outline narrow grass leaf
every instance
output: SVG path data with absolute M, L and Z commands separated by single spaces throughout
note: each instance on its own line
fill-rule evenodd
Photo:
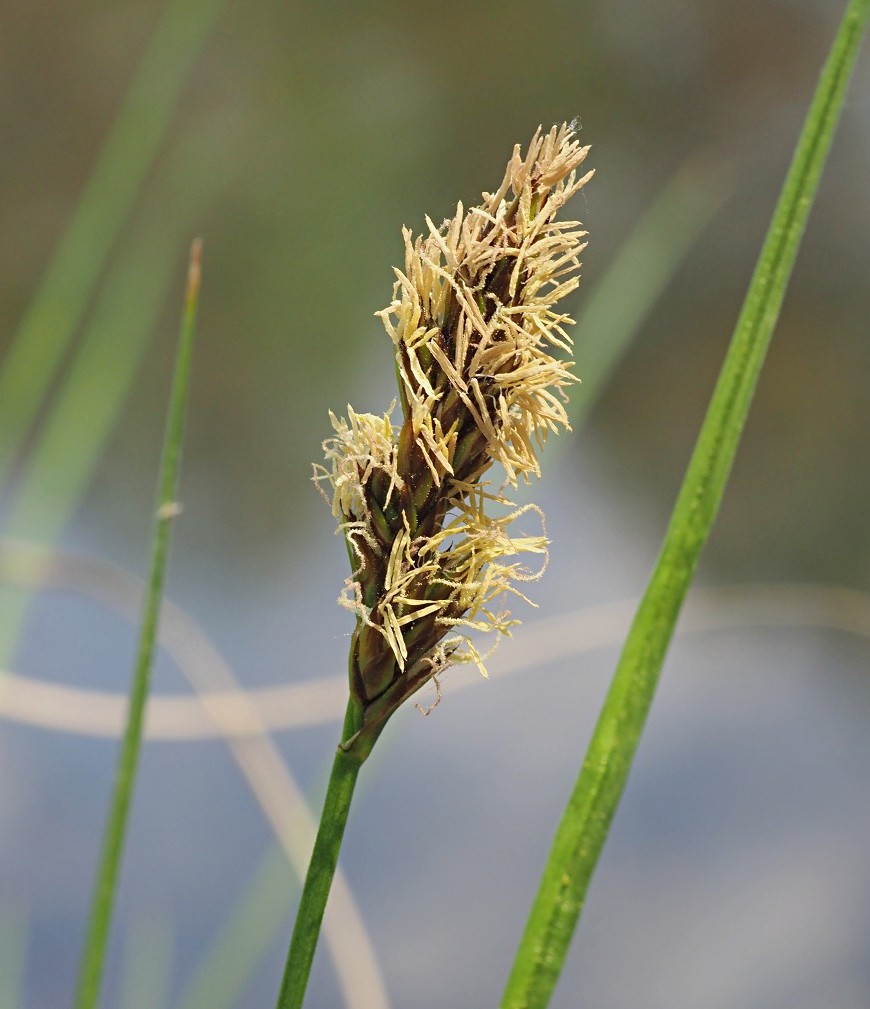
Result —
M 50 545 L 56 543 L 91 482 L 137 374 L 148 341 L 177 274 L 176 254 L 184 236 L 195 230 L 196 222 L 228 177 L 221 170 L 199 173 L 191 169 L 210 134 L 201 130 L 186 136 L 162 167 L 155 182 L 153 196 L 158 212 L 143 216 L 144 224 L 130 232 L 112 260 L 80 343 L 62 379 L 20 475 L 4 530 L 8 537 Z M 32 592 L 0 585 L 0 665 L 11 665 Z
M 557 983 L 591 878 L 623 790 L 679 612 L 719 506 L 753 394 L 835 128 L 870 13 L 870 0 L 851 0 L 826 63 L 758 261 L 736 329 L 671 518 L 657 564 L 628 634 L 613 680 L 573 792 L 556 834 L 501 1003 L 503 1009 L 541 1009 L 546 1006 Z
M 0 487 L 5 481 L 87 307 L 111 251 L 165 137 L 189 70 L 226 0 L 169 0 L 89 179 L 37 291 L 16 333 L 0 371 Z
M 165 578 L 172 522 L 177 513 L 176 493 L 178 481 L 185 408 L 188 392 L 199 289 L 201 245 L 197 239 L 192 248 L 186 297 L 172 386 L 159 483 L 157 515 L 152 547 L 150 574 L 131 689 L 128 717 L 120 752 L 81 963 L 75 1003 L 76 1009 L 95 1009 L 99 994 L 118 875 L 141 745 L 142 731 Z

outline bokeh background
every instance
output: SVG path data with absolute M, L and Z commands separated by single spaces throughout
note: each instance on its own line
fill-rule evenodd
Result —
M 546 635 L 522 668 L 507 677 L 511 643 L 492 659 L 492 680 L 461 691 L 445 676 L 443 704 L 427 719 L 401 711 L 364 774 L 341 858 L 373 945 L 392 1007 L 495 1006 L 555 827 L 578 767 L 616 655 L 622 617 L 594 651 L 581 635 L 583 610 L 638 596 L 652 563 L 841 6 L 833 0 L 617 0 L 610 2 L 281 3 L 1 0 L 0 30 L 0 373 L 85 194 L 109 216 L 127 185 L 130 205 L 102 260 L 93 244 L 94 288 L 78 312 L 65 288 L 40 331 L 50 347 L 70 324 L 73 337 L 17 452 L 6 446 L 0 520 L 5 537 L 47 543 L 145 575 L 160 445 L 189 240 L 204 237 L 204 285 L 168 596 L 196 620 L 247 688 L 331 678 L 344 669 L 350 617 L 335 606 L 347 558 L 309 478 L 333 409 L 383 410 L 393 395 L 390 345 L 374 312 L 388 304 L 404 224 L 417 229 L 497 184 L 514 142 L 526 142 L 537 125 L 578 118 L 596 176 L 573 207 L 591 233 L 581 289 L 572 299 L 580 376 L 589 348 L 605 346 L 627 302 L 663 269 L 669 281 L 633 330 L 631 347 L 605 387 L 575 390 L 585 422 L 545 461 L 543 482 L 526 493 L 545 507 L 554 555 L 524 624 L 576 612 L 577 634 Z M 869 738 L 868 642 L 816 621 L 770 589 L 771 604 L 676 643 L 554 1007 L 863 1007 L 870 1003 Z M 852 87 L 718 524 L 698 575 L 699 586 L 794 584 L 849 587 L 826 622 L 868 626 L 870 475 L 870 65 L 866 51 Z M 177 1007 L 227 919 L 273 852 L 274 836 L 223 743 L 150 742 L 141 763 L 103 1005 Z M 35 727 L 5 715 L 0 723 L 0 916 L 6 939 L 4 982 L 8 1008 L 69 1006 L 116 748 L 111 740 Z M 129 621 L 80 592 L 43 592 L 25 602 L 11 579 L 5 586 L 6 666 L 33 679 L 116 692 L 126 689 L 136 633 Z M 227 1005 L 270 1006 L 278 986 L 296 895 L 279 858 L 270 870 L 280 923 Z M 330 724 L 276 734 L 279 750 L 316 807 L 339 726 Z M 584 328 L 586 308 L 662 191 L 678 194 L 651 247 Z M 144 59 L 162 33 L 173 39 L 135 100 L 119 183 L 89 182 Z M 38 453 L 78 358 L 95 329 L 108 336 L 105 355 L 88 358 L 86 388 L 50 452 Z M 71 511 L 69 489 L 95 413 L 116 396 L 119 404 Z M 331 963 L 321 947 L 309 997 L 313 1009 L 343 1004 Z M 162 655 L 154 677 L 156 694 L 189 692 L 178 667 Z M 46 348 L 33 342 L 25 357 L 38 375 Z M 698 239 L 680 256 L 678 237 L 697 225 Z M 155 136 L 153 159 L 136 146 Z

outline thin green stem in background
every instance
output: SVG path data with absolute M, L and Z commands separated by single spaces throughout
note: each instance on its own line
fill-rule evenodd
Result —
M 36 541 L 45 546 L 55 544 L 86 492 L 108 444 L 114 433 L 160 312 L 177 277 L 177 253 L 185 237 L 196 230 L 198 219 L 227 177 L 224 170 L 203 173 L 190 167 L 213 141 L 212 128 L 187 132 L 154 178 L 150 203 L 157 211 L 143 215 L 143 223 L 124 236 L 104 276 L 90 316 L 75 351 L 53 393 L 49 407 L 19 473 L 3 530 L 11 538 Z M 11 666 L 32 595 L 22 590 L 0 584 L 0 666 Z
M 0 487 L 5 481 L 88 306 L 112 248 L 139 193 L 166 134 L 188 72 L 226 0 L 170 0 L 151 39 L 111 131 L 39 287 L 15 335 L 0 371 Z
M 201 244 L 197 240 L 192 247 L 185 305 L 182 320 L 162 458 L 158 495 L 158 509 L 153 541 L 149 581 L 131 690 L 128 716 L 118 763 L 81 963 L 75 1009 L 95 1009 L 99 995 L 118 874 L 141 745 L 142 731 L 165 578 L 172 522 L 177 512 L 176 500 L 185 408 L 188 392 L 199 289 Z
M 339 749 L 335 756 L 317 834 L 302 893 L 287 957 L 276 1009 L 301 1009 L 323 916 L 336 866 L 356 781 L 361 765 L 358 760 Z M 347 706 L 341 740 L 346 741 L 358 731 L 361 725 L 361 710 L 351 697 Z
M 541 1009 L 546 1006 L 557 983 L 591 878 L 621 796 L 683 600 L 716 515 L 836 124 L 870 12 L 870 0 L 851 0 L 825 66 L 780 197 L 692 458 L 685 476 L 653 575 L 634 619 L 579 776 L 556 835 L 501 1004 L 503 1009 Z

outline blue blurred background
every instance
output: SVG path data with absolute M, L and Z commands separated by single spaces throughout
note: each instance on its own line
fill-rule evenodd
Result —
M 842 5 L 827 0 L 559 2 L 238 4 L 216 0 L 0 3 L 0 371 L 153 41 L 174 17 L 179 37 L 136 100 L 129 157 L 130 211 L 94 268 L 96 281 L 24 442 L 4 459 L 0 531 L 19 540 L 53 543 L 143 576 L 147 566 L 154 489 L 189 242 L 204 237 L 204 285 L 168 596 L 196 620 L 247 688 L 341 675 L 351 619 L 334 604 L 347 570 L 344 549 L 309 479 L 332 410 L 382 411 L 394 395 L 390 343 L 373 313 L 388 304 L 404 224 L 417 230 L 497 185 L 514 142 L 526 143 L 536 127 L 578 117 L 596 176 L 572 207 L 591 233 L 580 291 L 571 300 L 581 378 L 586 342 L 604 344 L 631 284 L 584 330 L 584 308 L 651 203 L 675 178 L 699 189 L 712 218 L 637 331 L 631 350 L 577 432 L 544 462 L 544 481 L 523 494 L 544 506 L 554 553 L 515 644 L 542 619 L 637 596 L 643 588 Z M 676 641 L 624 801 L 592 890 L 554 1007 L 863 1007 L 870 1003 L 868 642 L 785 614 L 771 590 L 772 608 L 731 622 L 808 626 L 723 628 Z M 557 819 L 566 800 L 616 657 L 620 620 L 594 652 L 560 632 L 509 677 L 511 642 L 492 659 L 492 681 L 450 690 L 473 673 L 447 674 L 442 705 L 426 720 L 410 707 L 397 715 L 362 778 L 342 857 L 395 1008 L 496 1005 Z M 848 616 L 836 605 L 828 622 L 868 628 L 870 553 L 870 339 L 870 68 L 865 54 L 852 87 L 717 527 L 703 561 L 698 585 L 809 583 L 853 588 Z M 178 1006 L 190 977 L 275 841 L 223 743 L 151 742 L 143 753 L 103 1005 Z M 7 717 L 0 724 L 0 905 L 24 952 L 23 1006 L 69 1006 L 117 746 L 108 739 L 38 728 Z M 17 675 L 91 689 L 125 691 L 136 637 L 132 624 L 79 592 L 44 592 L 29 601 L 7 584 L 8 612 L 27 616 L 7 663 Z M 88 337 L 107 318 L 110 354 L 92 359 L 80 407 L 68 415 L 53 464 L 38 475 L 38 446 Z M 282 754 L 316 807 L 338 730 L 335 723 L 275 735 Z M 133 377 L 72 513 L 61 508 L 78 442 L 128 366 Z M 232 1006 L 269 1006 L 276 995 L 296 896 L 280 871 L 283 919 Z M 168 962 L 146 996 L 129 996 L 129 950 L 162 950 Z M 309 992 L 312 1009 L 342 1004 L 330 961 L 321 948 Z M 157 695 L 189 691 L 176 665 L 162 656 L 154 676 Z M 148 118 L 180 78 L 164 130 Z M 661 228 L 657 270 L 685 221 Z M 156 157 L 143 161 L 134 143 L 154 129 Z M 111 207 L 116 193 L 96 188 L 95 205 Z M 114 289 L 125 293 L 113 310 L 99 300 Z

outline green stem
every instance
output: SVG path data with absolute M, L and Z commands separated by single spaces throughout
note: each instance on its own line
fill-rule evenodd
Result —
M 356 781 L 361 765 L 359 761 L 339 748 L 335 756 L 319 825 L 291 940 L 276 1009 L 301 1009 L 328 896 L 335 871 Z M 360 729 L 362 722 L 360 707 L 351 696 L 348 702 L 341 740 L 345 742 Z
M 754 273 L 723 367 L 672 515 L 657 564 L 628 635 L 612 683 L 574 789 L 557 831 L 502 1000 L 502 1009 L 545 1009 L 556 984 L 595 868 L 628 776 L 678 616 L 717 512 L 772 333 L 870 13 L 870 0 L 851 0 L 826 63 Z
M 120 864 L 141 745 L 142 732 L 166 569 L 172 521 L 177 514 L 176 497 L 185 407 L 189 382 L 200 277 L 200 244 L 197 240 L 192 249 L 185 306 L 182 320 L 162 458 L 156 523 L 153 541 L 148 591 L 144 608 L 130 698 L 128 717 L 119 757 L 81 963 L 75 1002 L 76 1009 L 94 1009 L 98 1000 Z

